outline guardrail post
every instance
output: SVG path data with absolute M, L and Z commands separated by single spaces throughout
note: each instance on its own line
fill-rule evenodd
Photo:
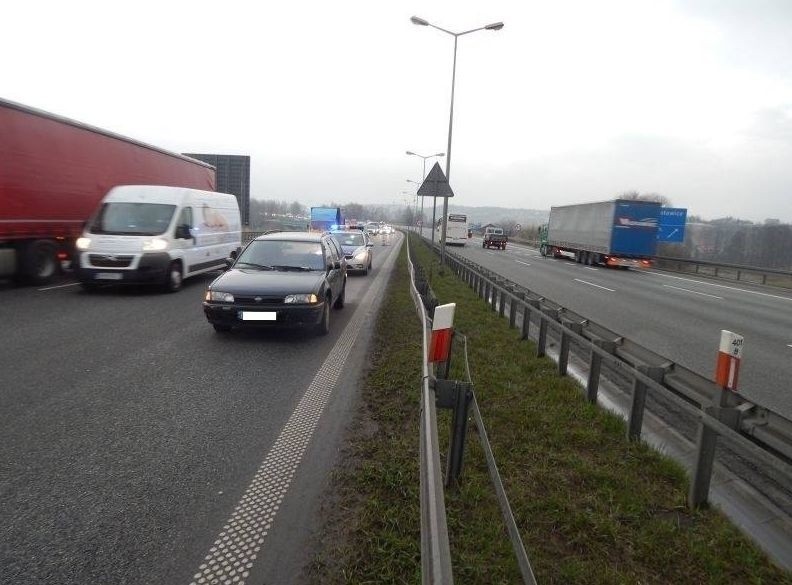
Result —
M 521 292 L 513 292 L 515 298 L 512 298 L 510 303 L 509 320 L 509 325 L 510 329 L 516 328 L 517 307 L 522 304 L 517 300 L 521 301 L 525 299 L 525 293 Z
M 631 408 L 629 413 L 627 434 L 629 441 L 636 441 L 640 440 L 645 407 L 645 403 L 647 391 L 647 387 L 645 383 L 636 378 L 633 383 Z M 664 368 L 653 366 L 637 365 L 638 371 L 648 376 L 657 382 L 661 382 L 664 375 Z
M 597 400 L 602 358 L 592 347 L 590 358 L 590 364 L 586 395 L 589 402 L 596 403 Z M 597 339 L 592 341 L 594 346 L 604 349 L 605 351 L 612 352 L 615 347 L 615 343 L 611 341 L 601 340 Z
M 491 308 L 493 311 L 497 311 L 498 296 L 499 292 L 500 280 L 496 279 L 492 287 L 491 296 Z
M 696 508 L 707 502 L 711 479 L 718 435 L 716 431 L 705 425 L 702 419 L 698 425 L 697 448 L 695 463 L 693 470 L 688 497 L 688 505 L 692 508 Z M 704 415 L 710 415 L 714 413 L 715 407 L 710 406 L 704 409 Z
M 539 320 L 539 329 L 536 352 L 536 357 L 542 357 L 546 355 L 546 349 L 548 325 L 548 320 L 549 316 L 546 311 L 543 309 L 538 312 Z
M 561 335 L 558 365 L 558 372 L 560 376 L 564 376 L 567 374 L 570 343 L 570 337 L 566 329 L 567 327 L 573 332 L 579 335 L 582 333 L 583 324 L 562 318 L 561 321 L 564 326 L 561 331 Z
M 505 313 L 505 308 L 506 304 L 507 292 L 512 288 L 504 284 L 502 289 L 500 290 L 499 299 L 499 303 L 498 312 L 500 317 L 504 317 Z
M 472 398 L 472 384 L 464 382 L 438 379 L 435 384 L 438 408 L 451 409 L 453 412 L 450 433 L 449 447 L 446 465 L 445 487 L 450 488 L 458 485 L 463 465 L 464 453 L 466 440 L 469 408 Z
M 521 339 L 525 340 L 529 338 L 530 330 L 531 313 L 532 309 L 538 310 L 540 305 L 539 301 L 534 299 L 529 299 L 523 305 L 523 316 L 521 332 Z

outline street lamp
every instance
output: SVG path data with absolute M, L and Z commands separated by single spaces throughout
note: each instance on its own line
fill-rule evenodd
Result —
M 411 151 L 406 151 L 406 155 L 416 156 L 423 159 L 422 181 L 425 180 L 426 176 L 425 168 L 427 159 L 435 157 L 441 157 L 445 156 L 445 153 L 439 153 L 425 156 Z M 436 208 L 436 197 L 433 197 L 433 199 L 432 232 L 431 230 L 432 240 L 432 244 L 434 244 L 434 227 Z M 423 197 L 421 197 L 421 223 L 423 219 Z M 417 212 L 417 201 L 416 203 L 416 214 Z M 423 226 L 421 224 L 421 233 Z
M 412 16 L 410 20 L 413 24 L 421 26 L 429 26 L 454 37 L 454 54 L 452 74 L 452 80 L 451 99 L 446 164 L 446 176 L 450 188 L 451 149 L 452 141 L 453 116 L 456 61 L 458 38 L 461 36 L 482 30 L 489 30 L 496 31 L 502 29 L 504 25 L 502 22 L 493 23 L 485 26 L 457 33 L 444 29 L 416 16 Z M 447 228 L 447 219 L 448 197 L 444 196 L 441 242 L 441 266 L 444 266 L 445 252 L 445 244 Z

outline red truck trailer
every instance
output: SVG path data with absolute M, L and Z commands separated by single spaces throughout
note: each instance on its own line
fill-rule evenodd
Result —
M 74 248 L 74 241 L 80 236 L 84 223 L 95 210 L 103 197 L 112 187 L 125 184 L 175 186 L 215 191 L 215 168 L 206 163 L 72 120 L 12 102 L 0 99 L 0 277 L 17 276 L 31 283 L 46 283 L 56 275 L 63 261 L 70 261 Z

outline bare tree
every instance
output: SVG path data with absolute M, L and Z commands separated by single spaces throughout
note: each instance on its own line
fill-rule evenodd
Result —
M 637 200 L 644 201 L 651 201 L 660 203 L 664 207 L 670 207 L 672 204 L 670 199 L 664 195 L 657 193 L 650 192 L 641 194 L 636 190 L 628 190 L 616 196 L 615 199 Z

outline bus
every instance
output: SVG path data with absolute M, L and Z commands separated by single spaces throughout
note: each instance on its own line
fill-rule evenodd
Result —
M 449 245 L 456 245 L 465 246 L 468 239 L 468 225 L 467 216 L 463 214 L 458 214 L 452 213 L 447 216 L 446 243 Z M 437 221 L 436 232 L 436 241 L 440 241 L 442 236 L 442 219 Z

